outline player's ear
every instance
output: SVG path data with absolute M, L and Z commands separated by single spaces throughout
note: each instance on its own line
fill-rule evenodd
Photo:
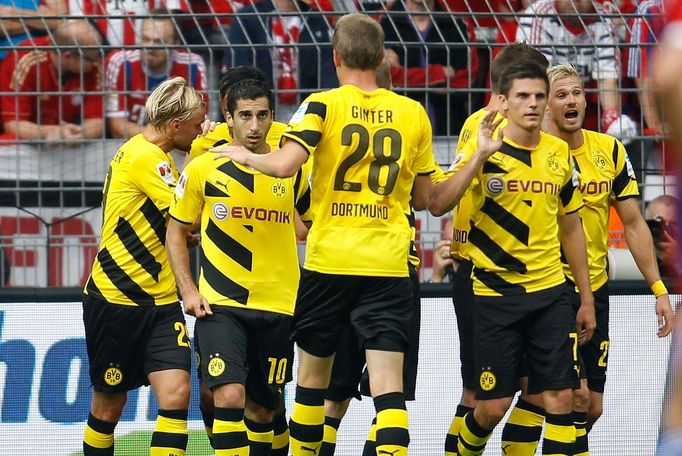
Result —
M 341 59 L 339 55 L 336 50 L 333 50 L 333 60 L 335 67 L 339 67 L 341 64 Z
M 234 124 L 234 120 L 232 116 L 229 112 L 225 111 L 224 116 L 229 128 L 233 128 Z

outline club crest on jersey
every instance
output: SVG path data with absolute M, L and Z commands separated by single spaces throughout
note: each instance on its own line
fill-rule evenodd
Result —
M 287 190 L 286 184 L 280 179 L 276 179 L 272 187 L 272 192 L 275 197 L 279 199 L 283 199 L 286 194 Z
M 482 390 L 485 391 L 490 391 L 494 389 L 496 385 L 496 376 L 491 372 L 490 368 L 486 368 L 481 374 L 479 378 L 479 382 Z
M 115 386 L 121 383 L 123 379 L 123 375 L 121 370 L 113 365 L 107 369 L 104 374 L 104 382 L 111 386 Z
M 175 189 L 175 193 L 180 199 L 184 194 L 188 178 L 184 171 L 180 176 L 177 185 Z
M 505 184 L 503 179 L 497 176 L 492 176 L 487 179 L 486 184 L 486 191 L 491 195 L 498 195 L 502 193 L 504 189 Z
M 216 377 L 220 375 L 225 371 L 226 365 L 224 360 L 220 357 L 220 353 L 216 353 L 209 356 L 210 360 L 209 360 L 207 368 L 208 372 L 212 377 Z
M 607 164 L 606 158 L 602 155 L 601 151 L 597 150 L 598 151 L 595 151 L 592 158 L 593 158 L 593 162 L 596 167 L 601 171 L 602 171 L 606 170 Z
M 163 161 L 156 165 L 158 173 L 164 181 L 168 184 L 175 184 L 175 177 L 173 176 L 172 169 L 168 161 Z
M 552 172 L 556 173 L 560 173 L 560 166 L 559 162 L 556 157 L 552 155 L 547 158 L 547 166 Z
M 222 221 L 228 218 L 229 214 L 229 210 L 228 206 L 221 202 L 217 202 L 212 206 L 212 211 L 214 216 L 217 220 Z

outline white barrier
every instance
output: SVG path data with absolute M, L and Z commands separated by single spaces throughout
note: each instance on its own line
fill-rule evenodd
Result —
M 0 455 L 70 455 L 80 450 L 83 428 L 88 412 L 90 393 L 80 303 L 2 303 L 0 307 L 0 418 Z M 654 453 L 664 382 L 669 341 L 657 339 L 653 297 L 648 296 L 613 296 L 611 302 L 611 345 L 604 415 L 590 435 L 592 456 L 648 456 Z M 454 313 L 450 300 L 445 298 L 423 298 L 422 331 L 417 401 L 409 404 L 411 432 L 410 454 L 422 456 L 442 455 L 443 441 L 461 391 L 459 376 L 458 341 Z M 371 399 L 359 403 L 354 401 L 340 429 L 337 456 L 356 456 L 360 453 L 373 412 Z M 124 417 L 116 430 L 117 438 L 138 431 L 151 431 L 154 425 L 155 405 L 147 388 L 130 397 Z M 195 393 L 192 406 L 190 429 L 202 429 Z M 490 441 L 486 455 L 499 455 L 499 429 Z M 146 451 L 144 445 L 119 454 L 141 455 Z M 292 410 L 293 388 L 289 388 L 288 409 Z M 188 456 L 207 453 L 188 452 Z M 188 320 L 191 333 L 194 321 Z

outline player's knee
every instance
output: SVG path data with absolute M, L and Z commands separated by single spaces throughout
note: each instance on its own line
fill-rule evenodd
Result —
M 573 410 L 579 412 L 584 412 L 589 410 L 590 404 L 590 396 L 589 391 L 584 384 L 580 389 L 573 390 Z
M 337 419 L 342 419 L 346 412 L 350 402 L 350 398 L 339 402 L 329 400 L 325 400 L 325 416 Z
M 600 401 L 592 401 L 589 405 L 588 414 L 588 425 L 591 429 L 591 427 L 601 416 L 603 412 L 603 407 Z
M 165 397 L 159 399 L 160 406 L 163 402 L 165 408 L 172 409 L 183 409 L 188 408 L 191 394 L 191 388 L 189 382 L 179 381 L 169 388 L 165 388 L 162 393 Z
M 219 385 L 218 387 L 214 388 L 213 393 L 214 403 L 216 407 L 225 408 L 245 408 L 245 389 L 242 384 L 234 383 Z
M 480 401 L 476 408 L 477 411 L 475 415 L 476 421 L 485 429 L 492 429 L 499 423 L 506 413 L 510 406 L 513 398 L 502 398 L 492 400 Z
M 122 414 L 125 405 L 127 401 L 127 394 L 113 394 L 95 393 L 93 396 L 91 411 L 92 415 L 101 420 L 112 423 L 118 423 Z
M 573 408 L 573 389 L 563 389 L 561 390 L 549 390 L 542 393 L 543 400 L 545 407 L 544 407 L 547 413 L 558 414 L 566 414 L 571 412 Z
M 272 422 L 275 414 L 275 411 L 267 408 L 251 401 L 247 401 L 245 412 L 245 416 L 249 419 L 257 423 L 268 423 Z
M 210 411 L 214 409 L 214 403 L 213 392 L 206 386 L 202 383 L 200 387 L 200 402 L 202 410 Z

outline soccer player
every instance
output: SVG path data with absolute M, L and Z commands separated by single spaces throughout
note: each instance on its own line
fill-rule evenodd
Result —
M 358 341 L 349 322 L 336 352 L 332 369 L 330 383 L 325 395 L 325 422 L 323 440 L 318 456 L 334 456 L 337 431 L 353 397 L 358 399 L 362 396 L 371 396 L 369 389 L 369 380 L 365 366 L 366 361 L 363 351 L 358 348 Z M 406 402 L 415 400 L 421 315 L 420 286 L 417 268 L 420 262 L 415 242 L 416 232 L 414 210 L 424 210 L 428 202 L 424 197 L 423 201 L 411 201 L 412 211 L 409 216 L 412 233 L 408 266 L 412 288 L 412 298 L 414 314 L 409 331 L 409 345 L 405 355 L 403 374 L 403 388 Z M 385 59 L 377 69 L 377 86 L 388 90 L 392 89 L 390 65 Z M 374 418 L 363 451 L 363 456 L 375 455 L 376 420 Z M 430 176 L 433 183 L 442 178 L 444 172 L 436 165 Z
M 191 350 L 172 272 L 168 263 L 165 247 L 167 213 L 179 175 L 170 152 L 174 149 L 188 151 L 193 140 L 200 133 L 205 114 L 205 105 L 200 94 L 183 79 L 179 77 L 161 83 L 148 98 L 146 106 L 150 121 L 144 132 L 131 138 L 113 156 L 105 182 L 102 207 L 103 223 L 100 248 L 84 291 L 83 313 L 91 379 L 94 389 L 83 445 L 85 456 L 114 455 L 114 429 L 122 413 L 128 391 L 150 383 L 159 403 L 159 412 L 150 450 L 151 455 L 184 455 L 187 442 L 187 417 L 190 394 L 190 378 Z
M 473 411 L 466 414 L 460 426 L 457 451 L 461 456 L 480 455 L 493 429 L 506 412 L 518 387 L 522 355 L 528 359 L 533 388 L 543 394 L 547 425 L 543 448 L 544 454 L 568 455 L 575 436 L 571 412 L 572 388 L 579 384 L 574 367 L 573 344 L 589 339 L 594 328 L 594 309 L 587 268 L 584 239 L 577 211 L 582 204 L 575 182 L 568 146 L 560 140 L 541 132 L 540 128 L 547 103 L 548 80 L 544 68 L 528 63 L 516 63 L 504 69 L 500 77 L 498 99 L 509 124 L 492 136 L 502 120 L 494 120 L 498 110 L 491 110 L 480 122 L 476 149 L 466 147 L 453 175 L 455 203 L 467 189 L 472 192 L 473 204 L 468 240 L 473 269 L 475 304 L 475 360 L 478 379 L 477 404 Z M 561 263 L 559 240 L 574 271 L 580 291 L 581 305 L 576 318 L 571 309 Z
M 366 355 L 371 389 L 377 413 L 376 451 L 401 456 L 406 454 L 409 436 L 402 380 L 403 355 L 408 343 L 408 329 L 413 313 L 407 260 L 411 231 L 408 221 L 410 199 L 428 198 L 431 184 L 428 174 L 434 167 L 429 119 L 423 107 L 415 101 L 377 87 L 376 70 L 384 56 L 383 33 L 377 22 L 362 14 L 350 14 L 338 19 L 333 38 L 334 62 L 341 87 L 309 96 L 293 116 L 282 148 L 268 155 L 253 154 L 241 148 L 219 148 L 234 159 L 268 174 L 283 176 L 293 175 L 311 155 L 313 159 L 311 208 L 314 220 L 307 242 L 306 258 L 294 317 L 294 338 L 299 348 L 299 369 L 295 405 L 290 422 L 291 444 L 294 456 L 309 455 L 318 452 L 323 436 L 325 390 L 328 386 L 335 349 L 346 322 L 350 321 Z
M 582 128 L 587 104 L 582 80 L 574 67 L 567 65 L 558 65 L 549 69 L 550 91 L 548 107 L 549 124 L 548 133 L 565 140 L 569 145 L 580 179 L 580 186 L 584 204 L 579 213 L 586 235 L 587 252 L 590 269 L 590 281 L 595 300 L 597 324 L 593 339 L 580 347 L 581 371 L 581 388 L 575 392 L 574 407 L 574 417 L 578 433 L 574 455 L 588 455 L 587 433 L 602 414 L 604 388 L 608 362 L 609 340 L 609 299 L 607 266 L 609 209 L 612 204 L 623 223 L 626 242 L 636 263 L 656 298 L 655 310 L 658 318 L 658 337 L 665 337 L 672 331 L 673 313 L 666 288 L 661 280 L 651 233 L 641 213 L 637 198 L 639 192 L 634 172 L 623 145 L 614 137 Z M 573 275 L 565 264 L 564 272 L 572 281 Z
M 207 152 L 211 148 L 232 142 L 232 133 L 229 120 L 230 116 L 227 105 L 229 90 L 236 84 L 245 80 L 254 80 L 266 84 L 265 76 L 261 70 L 252 66 L 237 66 L 229 69 L 223 74 L 219 83 L 219 92 L 222 110 L 226 121 L 217 125 L 215 129 L 204 135 L 197 137 L 193 143 L 187 162 Z M 288 455 L 289 441 L 288 426 L 283 401 L 273 420 L 274 438 L 273 436 L 271 456 L 284 456 Z M 200 409 L 209 441 L 213 444 L 212 432 L 213 424 L 213 399 L 211 391 L 201 379 L 201 371 L 199 370 L 201 398 Z M 264 140 L 274 151 L 279 145 L 282 135 L 287 125 L 273 120 Z M 307 226 L 301 221 L 298 209 L 294 215 L 296 226 L 296 233 L 298 238 L 304 239 L 307 234 Z M 302 212 L 306 212 L 309 206 L 310 195 L 308 191 L 297 205 Z M 287 382 L 292 379 L 287 378 Z
M 429 210 L 438 217 L 453 209 L 453 234 L 450 253 L 457 265 L 453 285 L 453 301 L 457 320 L 460 345 L 461 374 L 463 386 L 462 394 L 445 441 L 445 456 L 454 456 L 456 452 L 459 428 L 466 413 L 474 409 L 477 402 L 475 396 L 477 381 L 474 363 L 474 299 L 471 273 L 473 266 L 468 252 L 469 246 L 468 240 L 470 225 L 470 218 L 473 201 L 471 192 L 466 193 L 457 204 L 453 198 L 453 169 L 446 173 L 446 180 L 434 186 L 431 196 Z M 499 81 L 502 71 L 513 63 L 523 61 L 546 68 L 548 64 L 547 58 L 536 49 L 524 43 L 515 43 L 505 46 L 492 62 L 491 69 L 491 97 L 487 106 L 474 113 L 466 120 L 460 133 L 452 169 L 456 166 L 466 148 L 475 149 L 477 145 L 478 127 L 483 117 L 493 109 L 500 111 L 502 107 L 499 97 Z M 509 419 L 527 434 L 531 432 L 540 439 L 544 417 L 542 409 L 522 401 L 516 405 L 523 409 L 526 413 L 517 413 Z M 505 432 L 502 438 L 503 446 L 515 436 Z M 506 120 L 502 120 L 498 128 L 506 126 Z M 499 113 L 495 120 L 503 118 Z
M 281 398 L 282 388 L 291 371 L 293 347 L 289 341 L 299 273 L 293 214 L 295 204 L 307 190 L 307 179 L 301 172 L 290 178 L 273 178 L 226 159 L 214 160 L 213 154 L 204 154 L 190 162 L 182 174 L 170 212 L 167 246 L 170 260 L 187 312 L 196 316 L 195 337 L 202 383 L 211 389 L 214 403 L 213 444 L 218 456 L 249 455 L 270 455 L 273 436 L 272 420 Z M 227 97 L 228 121 L 233 133 L 232 144 L 245 147 L 257 154 L 265 154 L 271 150 L 265 139 L 272 122 L 273 94 L 265 84 L 251 79 L 231 86 Z M 201 210 L 201 273 L 198 290 L 190 272 L 185 237 L 193 228 L 193 221 Z

